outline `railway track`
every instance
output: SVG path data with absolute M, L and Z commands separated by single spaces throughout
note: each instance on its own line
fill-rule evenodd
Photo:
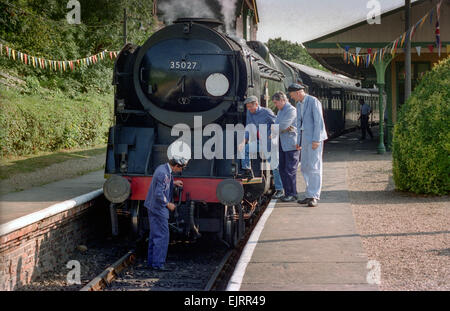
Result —
M 231 250 L 211 239 L 203 239 L 194 243 L 182 242 L 170 243 L 166 267 L 171 270 L 163 272 L 146 269 L 144 259 L 137 256 L 134 250 L 128 252 L 85 286 L 80 291 L 162 291 L 173 290 L 196 291 L 206 291 L 225 290 L 229 280 L 239 259 L 240 255 L 260 217 L 267 206 L 270 198 L 263 202 L 260 212 L 248 227 L 244 236 L 235 248 Z

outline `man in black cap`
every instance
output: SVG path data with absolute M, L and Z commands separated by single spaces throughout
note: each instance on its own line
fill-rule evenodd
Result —
M 297 138 L 297 150 L 301 150 L 301 170 L 305 180 L 306 188 L 306 195 L 304 199 L 298 201 L 299 204 L 306 204 L 310 207 L 317 207 L 320 196 L 322 181 L 322 165 L 323 141 L 328 138 L 325 127 L 322 110 L 322 105 L 318 99 L 305 93 L 305 86 L 295 83 L 289 86 L 288 91 L 290 96 L 297 104 L 297 127 L 298 131 Z

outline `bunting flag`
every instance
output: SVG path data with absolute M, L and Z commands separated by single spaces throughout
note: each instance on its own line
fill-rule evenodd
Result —
M 437 14 L 436 15 L 436 28 L 435 32 L 436 38 L 436 46 L 438 49 L 438 57 L 442 56 L 441 55 L 441 49 L 440 32 L 439 20 L 440 18 L 440 9 L 441 3 L 440 1 L 437 5 L 436 10 Z
M 109 53 L 111 61 L 117 57 L 119 51 L 108 51 L 106 50 L 90 56 L 84 58 L 73 60 L 66 60 L 62 61 L 50 60 L 43 58 L 32 56 L 22 52 L 13 49 L 5 45 L 0 43 L 0 56 L 4 56 L 15 61 L 19 61 L 27 65 L 33 66 L 34 68 L 47 69 L 57 71 L 73 71 L 83 66 L 87 66 L 95 64 L 102 60 L 106 59 L 106 53 Z
M 360 55 L 359 54 L 361 50 L 361 47 L 357 47 L 355 48 L 356 54 L 356 55 Z
M 416 50 L 419 57 L 420 56 L 421 50 L 421 46 L 416 46 Z
M 411 41 L 413 36 L 414 36 L 416 27 L 417 26 L 413 25 L 410 31 L 409 41 L 410 40 Z
M 434 47 L 431 43 L 431 45 L 428 45 L 428 48 L 431 54 L 433 51 Z
M 419 26 L 420 27 L 422 27 L 423 24 L 426 20 L 429 14 L 428 12 L 421 20 Z
M 436 25 L 435 36 L 436 34 L 436 46 L 438 49 L 438 55 L 440 58 L 441 54 L 441 50 L 440 48 L 441 44 L 440 39 L 440 33 L 439 20 L 437 20 Z
M 405 40 L 407 36 L 407 35 L 406 31 L 402 36 L 402 41 L 401 39 L 400 47 L 403 47 Z

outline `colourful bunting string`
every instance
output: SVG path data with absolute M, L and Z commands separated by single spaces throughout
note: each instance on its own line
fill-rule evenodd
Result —
M 85 58 L 73 60 L 55 61 L 57 60 L 48 60 L 44 58 L 38 58 L 19 51 L 17 51 L 5 45 L 0 43 L 0 56 L 4 56 L 14 60 L 19 61 L 27 65 L 31 65 L 35 68 L 64 71 L 69 70 L 73 71 L 83 66 L 87 66 L 95 64 L 99 62 L 99 59 L 102 60 L 106 59 L 105 54 L 109 53 L 111 60 L 117 58 L 118 52 L 114 51 L 108 51 L 106 50 Z
M 431 25 L 432 23 L 434 12 L 434 7 L 419 20 L 409 29 L 386 46 L 376 51 L 372 54 L 372 48 L 368 48 L 366 54 L 361 54 L 361 47 L 355 47 L 355 54 L 351 53 L 348 44 L 343 49 L 338 42 L 336 45 L 339 49 L 343 50 L 343 54 L 344 62 L 350 64 L 350 61 L 358 67 L 360 63 L 367 66 L 371 63 L 372 65 L 376 60 L 381 61 L 384 57 L 386 52 L 390 53 L 394 58 L 398 48 L 403 48 L 408 41 L 412 41 L 417 29 L 420 29 L 429 17 Z M 441 47 L 442 43 L 440 39 L 440 30 L 439 23 L 440 9 L 442 2 L 442 0 L 436 5 L 436 24 L 435 35 L 436 47 L 438 48 L 439 58 L 441 53 Z M 415 47 L 419 56 L 421 51 L 420 47 Z M 429 45 L 428 48 L 433 53 L 433 45 Z M 450 49 L 447 45 L 447 54 Z

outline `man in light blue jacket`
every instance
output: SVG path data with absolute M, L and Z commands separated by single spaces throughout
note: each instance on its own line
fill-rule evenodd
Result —
M 284 188 L 285 196 L 281 198 L 282 201 L 287 202 L 296 201 L 297 197 L 296 176 L 299 161 L 300 151 L 296 149 L 297 139 L 297 117 L 296 110 L 288 101 L 286 95 L 282 92 L 277 92 L 272 96 L 272 100 L 277 108 L 278 112 L 275 123 L 279 125 L 279 170 L 282 182 Z
M 305 93 L 305 86 L 294 83 L 289 86 L 288 91 L 290 96 L 297 104 L 297 150 L 301 150 L 301 169 L 306 185 L 306 194 L 304 199 L 298 201 L 299 204 L 306 204 L 310 207 L 316 207 L 320 198 L 322 183 L 322 166 L 323 142 L 328 138 L 323 117 L 322 106 L 318 99 Z

